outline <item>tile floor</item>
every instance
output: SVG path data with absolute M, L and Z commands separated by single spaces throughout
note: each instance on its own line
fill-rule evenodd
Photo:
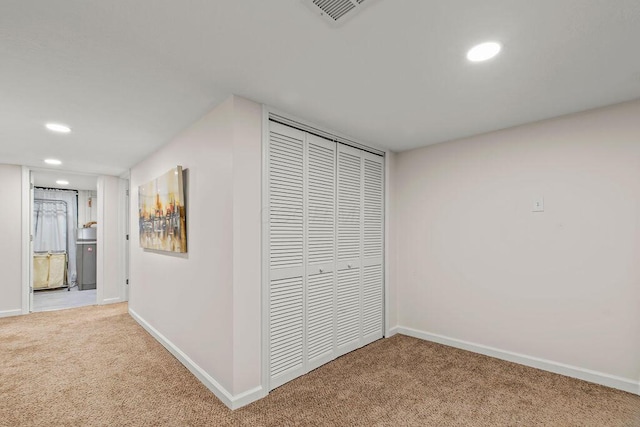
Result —
M 36 312 L 58 310 L 62 309 L 79 307 L 96 304 L 96 289 L 79 291 L 77 287 L 73 287 L 69 292 L 66 288 L 53 290 L 40 290 L 34 292 L 33 304 L 32 311 Z

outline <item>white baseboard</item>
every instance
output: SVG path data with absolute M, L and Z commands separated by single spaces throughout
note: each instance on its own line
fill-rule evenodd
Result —
M 633 380 L 595 371 L 535 357 L 525 355 L 440 335 L 401 326 L 397 328 L 397 333 L 481 354 L 500 359 L 582 380 L 602 385 L 635 394 L 640 395 L 640 381 Z
M 233 410 L 240 408 L 258 400 L 264 398 L 267 394 L 263 392 L 262 386 L 258 386 L 254 388 L 233 396 L 232 404 L 231 406 L 227 405 Z
M 22 309 L 13 309 L 15 310 L 10 310 L 0 311 L 0 318 L 5 317 L 9 317 L 13 316 L 22 315 L 23 313 Z
M 134 311 L 129 309 L 130 315 L 146 330 L 171 353 L 197 378 L 223 402 L 228 407 L 233 410 L 239 408 L 262 398 L 266 396 L 261 386 L 259 386 L 234 396 L 176 346 Z
M 102 300 L 102 302 L 98 304 L 101 305 L 105 305 L 112 304 L 116 303 L 123 302 L 122 298 L 118 297 L 114 297 L 116 298 L 109 298 Z
M 397 334 L 398 332 L 399 327 L 397 326 L 395 326 L 388 329 L 386 334 L 385 335 L 386 338 L 389 338 Z

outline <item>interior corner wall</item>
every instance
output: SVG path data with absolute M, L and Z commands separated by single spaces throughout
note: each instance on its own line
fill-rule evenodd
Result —
M 398 324 L 397 275 L 398 260 L 397 259 L 398 248 L 397 243 L 397 224 L 396 217 L 397 213 L 396 204 L 396 188 L 395 188 L 397 173 L 396 169 L 397 159 L 397 154 L 393 152 L 389 151 L 385 154 L 385 191 L 386 195 L 385 199 L 385 225 L 386 229 L 385 238 L 385 266 L 387 270 L 385 277 L 386 285 L 385 289 L 387 293 L 386 300 L 386 328 L 385 332 L 386 336 L 391 336 L 396 332 Z
M 399 321 L 403 327 L 538 358 L 637 382 L 640 372 L 640 198 L 640 100 L 588 112 L 400 153 L 397 158 L 397 200 Z M 544 197 L 544 212 L 531 212 L 535 199 Z
M 0 247 L 0 262 L 2 266 L 2 279 L 0 279 L 0 317 L 22 314 L 22 250 L 18 249 L 22 247 L 22 171 L 21 166 L 0 164 L 0 200 L 2 200 L 2 207 L 0 211 L 0 231 L 3 243 Z
M 233 101 L 233 337 L 234 383 L 232 392 L 237 395 L 260 387 L 262 362 L 261 358 L 262 292 L 261 274 L 262 270 L 261 236 L 262 204 L 262 106 L 249 100 L 235 96 Z
M 130 311 L 169 343 L 173 349 L 183 355 L 228 392 L 233 390 L 233 122 L 234 98 L 231 97 L 206 115 L 150 157 L 133 167 L 130 172 L 131 204 L 130 282 L 129 297 Z M 185 175 L 186 223 L 188 253 L 178 254 L 142 249 L 139 244 L 138 204 L 138 187 L 177 166 L 181 165 Z

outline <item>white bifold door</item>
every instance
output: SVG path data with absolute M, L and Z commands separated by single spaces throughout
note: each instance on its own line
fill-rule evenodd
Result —
M 383 246 L 384 176 L 383 157 L 329 140 L 274 122 L 270 122 L 267 162 L 268 190 L 268 323 L 269 373 L 270 389 L 277 387 L 348 352 L 383 337 Z

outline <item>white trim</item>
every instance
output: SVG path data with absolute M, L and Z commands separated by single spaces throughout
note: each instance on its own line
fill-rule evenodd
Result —
M 98 198 L 97 209 L 97 235 L 96 250 L 97 254 L 96 258 L 96 303 L 100 305 L 104 304 L 103 298 L 104 288 L 104 253 L 105 235 L 104 222 L 105 218 L 104 213 L 105 177 L 101 175 L 97 179 L 96 189 Z
M 266 397 L 267 393 L 263 392 L 263 386 L 258 386 L 238 394 L 234 396 L 232 402 L 231 406 L 227 405 L 233 410 L 238 409 L 249 404 Z
M 379 156 L 384 156 L 384 150 L 380 150 L 361 143 L 357 142 L 352 139 L 340 136 L 333 132 L 314 126 L 307 125 L 298 120 L 290 119 L 285 116 L 280 114 L 270 113 L 270 119 L 277 123 L 281 124 L 285 126 L 294 128 L 301 131 L 333 142 L 338 143 Z
M 74 171 L 66 170 L 61 170 L 66 175 L 71 175 L 71 176 L 75 175 L 97 177 L 101 175 L 99 173 L 85 172 Z M 49 167 L 37 167 L 29 166 L 30 171 L 36 172 L 51 173 L 53 168 Z M 75 189 L 76 190 L 84 190 L 91 191 L 95 189 L 81 188 Z
M 356 138 L 351 137 L 342 133 L 334 131 L 326 127 L 301 118 L 273 107 L 263 104 L 263 111 L 266 111 L 266 119 L 267 125 L 269 120 L 269 114 L 273 114 L 308 127 L 316 129 L 354 143 L 360 146 L 363 150 L 367 148 L 382 152 L 386 154 L 388 150 L 385 149 L 370 143 L 366 143 Z M 345 145 L 349 145 L 348 144 L 345 140 Z
M 125 239 L 121 234 L 124 228 L 124 210 L 120 195 L 124 193 L 125 187 L 123 179 L 114 176 L 102 175 L 97 178 L 97 192 L 98 196 L 97 211 L 97 241 L 96 245 L 97 255 L 96 278 L 96 301 L 98 305 L 102 305 L 126 300 L 126 284 L 123 278 L 124 261 L 123 254 L 125 246 L 120 241 Z M 113 249 L 115 245 L 116 255 L 111 259 L 107 260 L 105 248 Z M 114 283 L 105 281 L 105 277 L 111 277 L 111 271 L 115 271 Z M 114 206 L 114 211 L 108 210 L 106 206 Z M 105 298 L 105 295 L 118 295 L 117 297 Z M 115 224 L 111 222 L 115 217 Z
M 640 381 L 633 380 L 557 362 L 535 357 L 499 349 L 492 347 L 414 329 L 400 326 L 397 329 L 397 333 L 481 354 L 562 375 L 598 384 L 635 394 L 640 395 Z
M 391 333 L 389 309 L 390 287 L 390 258 L 388 255 L 390 252 L 390 246 L 391 238 L 389 233 L 390 229 L 391 207 L 391 190 L 390 169 L 391 165 L 389 159 L 389 150 L 386 150 L 384 160 L 384 206 L 383 221 L 384 233 L 383 237 L 384 241 L 383 260 L 384 277 L 383 278 L 383 290 L 384 306 L 383 321 L 384 335 L 387 337 L 394 335 L 396 332 Z
M 119 254 L 118 258 L 118 280 L 120 284 L 120 290 L 121 300 L 128 301 L 128 286 L 126 282 L 128 278 L 128 249 L 130 241 L 126 237 L 129 232 L 128 226 L 129 220 L 129 197 L 128 193 L 130 184 L 128 178 L 118 178 L 118 216 L 117 237 L 119 246 L 118 250 Z
M 21 250 L 22 256 L 22 291 L 21 314 L 28 314 L 30 311 L 30 291 L 31 259 L 32 259 L 30 238 L 31 234 L 31 208 L 30 169 L 22 165 L 21 176 L 22 201 L 21 208 L 22 217 L 21 224 L 22 246 Z M 14 315 L 10 314 L 3 315 L 0 311 L 0 317 Z
M 14 309 L 12 310 L 8 310 L 0 311 L 0 318 L 7 317 L 15 316 L 24 314 L 28 314 L 28 310 L 27 313 L 24 313 L 23 309 Z
M 387 338 L 389 338 L 399 333 L 399 328 L 398 326 L 394 326 L 387 329 L 385 336 Z
M 161 344 L 197 378 L 225 404 L 230 409 L 234 410 L 260 399 L 266 395 L 263 392 L 263 387 L 259 386 L 234 396 L 204 370 L 199 366 L 174 344 L 147 322 L 133 310 L 129 307 L 129 313 L 132 317 L 138 323 Z

